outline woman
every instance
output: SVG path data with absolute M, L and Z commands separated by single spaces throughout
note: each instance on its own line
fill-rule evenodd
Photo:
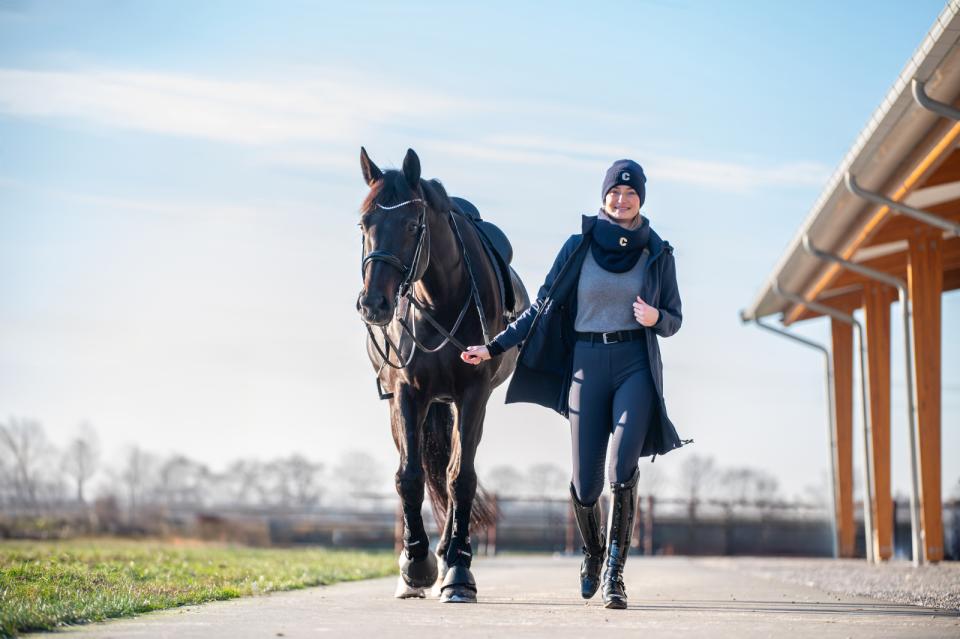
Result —
M 667 416 L 663 398 L 662 368 L 657 337 L 669 337 L 679 330 L 682 318 L 672 247 L 655 233 L 640 212 L 645 196 L 645 174 L 636 162 L 626 159 L 612 163 L 602 183 L 602 207 L 597 216 L 582 216 L 582 233 L 571 236 L 561 249 L 533 305 L 487 345 L 470 347 L 460 356 L 465 362 L 476 365 L 522 344 L 517 367 L 507 391 L 507 402 L 533 402 L 556 410 L 570 419 L 574 470 L 570 491 L 578 525 L 585 544 L 580 576 L 582 597 L 589 599 L 598 590 L 606 550 L 606 568 L 602 577 L 604 605 L 608 608 L 626 608 L 627 600 L 622 573 L 629 547 L 635 509 L 639 457 L 665 453 L 684 444 Z M 603 467 L 608 446 L 612 446 L 608 474 L 612 489 L 608 549 L 602 528 L 599 498 L 603 488 Z

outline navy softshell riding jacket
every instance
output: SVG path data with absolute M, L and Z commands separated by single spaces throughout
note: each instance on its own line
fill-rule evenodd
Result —
M 538 293 L 536 302 L 487 345 L 493 355 L 518 345 L 521 349 L 516 368 L 507 390 L 506 403 L 527 402 L 543 405 L 568 417 L 568 397 L 572 374 L 573 349 L 576 338 L 574 323 L 577 312 L 577 289 L 582 266 L 598 216 L 583 216 L 582 233 L 571 236 L 564 244 Z M 673 248 L 651 229 L 647 247 L 649 251 L 642 273 L 642 282 L 637 282 L 640 297 L 660 312 L 659 320 L 645 331 L 650 370 L 659 401 L 658 413 L 642 448 L 641 456 L 663 454 L 690 441 L 681 441 L 667 414 L 663 395 L 662 364 L 657 337 L 670 337 L 679 330 L 682 321 L 681 301 L 677 285 Z

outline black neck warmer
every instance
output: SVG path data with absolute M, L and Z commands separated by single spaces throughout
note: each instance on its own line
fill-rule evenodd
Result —
M 649 220 L 644 217 L 637 229 L 629 230 L 599 217 L 592 232 L 591 251 L 596 262 L 604 269 L 611 272 L 620 273 L 628 271 L 635 266 L 648 242 L 650 231 Z

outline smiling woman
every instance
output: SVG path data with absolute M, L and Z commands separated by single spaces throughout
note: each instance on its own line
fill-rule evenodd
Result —
M 604 177 L 601 193 L 603 205 L 597 216 L 583 216 L 582 232 L 565 242 L 531 308 L 485 346 L 470 346 L 461 359 L 475 365 L 506 353 L 522 343 L 517 369 L 508 389 L 506 400 L 538 403 L 566 415 L 570 421 L 573 455 L 573 480 L 569 489 L 584 545 L 585 558 L 581 568 L 581 595 L 588 600 L 598 591 L 605 552 L 609 555 L 603 579 L 603 598 L 606 608 L 627 608 L 627 599 L 622 574 L 629 547 L 636 503 L 639 457 L 666 453 L 683 444 L 666 414 L 658 337 L 669 337 L 679 330 L 682 317 L 672 247 L 651 230 L 648 219 L 639 214 L 646 194 L 644 170 L 634 161 L 625 159 L 614 162 Z M 608 473 L 612 491 L 609 548 L 605 544 L 599 498 L 603 488 L 603 467 L 608 445 L 612 448 Z

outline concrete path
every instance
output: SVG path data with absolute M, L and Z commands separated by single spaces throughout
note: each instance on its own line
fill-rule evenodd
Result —
M 480 590 L 478 604 L 441 604 L 436 600 L 393 600 L 394 578 L 356 582 L 190 607 L 69 629 L 62 634 L 109 638 L 301 638 L 322 636 L 427 639 L 436 637 L 445 639 L 535 637 L 591 639 L 599 636 L 618 637 L 814 637 L 822 639 L 837 637 L 960 637 L 960 619 L 957 612 L 887 603 L 878 600 L 830 594 L 809 585 L 798 585 L 753 575 L 736 568 L 736 560 L 630 557 L 625 575 L 631 607 L 625 611 L 604 610 L 598 596 L 585 604 L 578 594 L 577 559 L 518 556 L 476 560 L 474 570 Z

